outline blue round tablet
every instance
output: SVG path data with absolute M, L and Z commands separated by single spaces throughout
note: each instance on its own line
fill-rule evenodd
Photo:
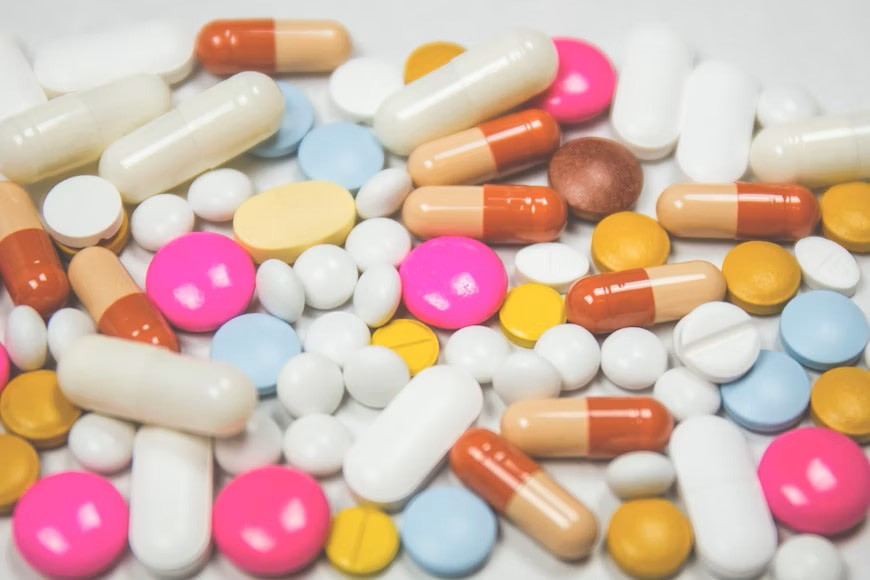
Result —
M 308 179 L 331 181 L 353 191 L 358 189 L 383 168 L 385 157 L 383 148 L 374 135 L 372 130 L 353 123 L 341 122 L 319 126 L 306 135 L 299 147 L 298 158 L 299 168 Z
M 293 85 L 280 81 L 276 83 L 284 96 L 285 108 L 281 126 L 274 135 L 250 149 L 249 153 L 255 156 L 265 158 L 276 158 L 290 155 L 296 151 L 301 141 L 312 129 L 315 119 L 314 109 L 308 97 Z
M 825 290 L 817 290 L 799 294 L 788 303 L 782 313 L 780 321 L 780 339 L 785 351 L 799 362 L 811 368 L 824 371 L 836 367 L 852 364 L 861 354 L 867 344 L 870 331 L 865 314 L 852 300 L 839 293 Z
M 773 433 L 782 431 L 800 421 L 809 404 L 811 386 L 805 371 L 800 364 L 784 353 L 767 350 L 762 350 L 752 368 L 740 378 L 732 382 L 721 385 L 720 391 L 723 407 L 730 418 L 740 425 L 750 430 L 765 433 Z
M 414 561 L 427 572 L 438 576 L 455 577 L 470 574 L 485 563 L 494 546 L 497 534 L 497 519 L 490 507 L 480 498 L 462 487 L 431 487 L 416 496 L 408 503 L 402 515 L 401 530 L 402 545 Z
M 250 378 L 261 396 L 271 394 L 275 391 L 278 375 L 287 361 L 301 352 L 300 342 L 294 329 L 284 321 L 275 317 L 260 313 L 252 313 L 238 316 L 224 323 L 215 333 L 211 345 L 211 359 L 225 362 L 239 369 Z

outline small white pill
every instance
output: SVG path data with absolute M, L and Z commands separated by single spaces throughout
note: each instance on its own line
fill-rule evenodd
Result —
M 387 264 L 397 267 L 411 250 L 411 237 L 407 229 L 398 221 L 388 218 L 373 218 L 361 222 L 352 229 L 345 242 L 345 248 L 354 260 L 362 273 L 370 267 L 377 264 Z
M 453 333 L 448 340 L 444 350 L 445 360 L 448 365 L 464 368 L 469 371 L 479 383 L 491 383 L 496 370 L 500 367 L 511 352 L 511 347 L 503 334 L 491 328 L 484 326 L 475 325 L 460 329 Z
M 721 400 L 718 386 L 697 375 L 686 367 L 679 367 L 668 370 L 656 381 L 653 391 L 653 396 L 667 408 L 676 421 L 680 421 L 696 416 L 716 414 L 720 408 Z
M 353 442 L 353 435 L 335 416 L 320 414 L 305 416 L 291 423 L 284 436 L 283 448 L 286 459 L 289 464 L 313 476 L 320 477 L 332 475 L 341 470 L 344 458 Z
M 195 219 L 194 213 L 188 202 L 184 198 L 169 193 L 156 195 L 145 200 L 133 211 L 131 222 L 131 234 L 138 245 L 147 250 L 155 252 L 172 240 L 193 230 Z
M 792 537 L 781 544 L 774 555 L 770 570 L 774 580 L 845 580 L 848 576 L 848 570 L 840 552 L 830 540 L 814 534 L 800 534 Z
M 395 213 L 400 209 L 405 199 L 412 189 L 412 180 L 410 176 L 404 169 L 396 168 L 389 168 L 381 171 L 370 178 L 360 189 L 355 199 L 357 213 L 363 219 L 369 219 L 379 217 L 386 217 Z
M 533 244 L 518 251 L 515 258 L 516 277 L 520 283 L 535 282 L 549 286 L 562 293 L 566 292 L 574 282 L 588 273 L 589 269 L 589 259 L 578 251 L 564 243 L 553 242 Z
M 307 305 L 317 309 L 327 310 L 336 308 L 349 300 L 353 294 L 358 278 L 358 270 L 355 262 L 348 252 L 338 246 L 330 244 L 320 244 L 308 248 L 299 256 L 294 265 L 294 269 L 304 288 Z
M 561 389 L 561 378 L 556 368 L 544 358 L 532 350 L 519 350 L 510 354 L 499 366 L 494 373 L 492 383 L 494 389 L 507 405 L 521 400 L 544 399 L 558 397 Z
M 560 374 L 563 391 L 572 391 L 586 386 L 597 374 L 601 360 L 601 352 L 599 344 L 593 335 L 583 327 L 568 323 L 555 326 L 545 331 L 535 344 L 534 350 L 552 364 Z
M 132 458 L 134 437 L 136 432 L 135 426 L 131 423 L 96 413 L 89 413 L 76 420 L 69 433 L 68 440 L 69 449 L 74 458 L 86 469 L 101 474 L 113 474 L 127 467 L 130 463 Z
M 305 292 L 302 283 L 294 269 L 288 264 L 276 259 L 268 259 L 258 267 L 256 275 L 256 289 L 259 302 L 268 313 L 291 323 L 295 322 L 301 316 L 305 306 Z
M 187 199 L 195 214 L 206 221 L 217 222 L 223 222 L 232 219 L 235 212 L 242 203 L 254 194 L 254 187 L 250 178 L 239 170 L 227 168 L 209 171 L 202 174 L 192 182 L 188 191 Z
M 289 413 L 296 417 L 317 413 L 331 414 L 337 409 L 344 394 L 344 384 L 341 370 L 337 364 L 322 354 L 308 352 L 296 355 L 287 362 L 280 372 L 277 381 L 277 397 Z
M 332 101 L 342 112 L 354 120 L 370 124 L 378 108 L 384 100 L 404 86 L 403 76 L 400 68 L 389 62 L 376 58 L 368 57 L 352 58 L 334 70 L 329 80 L 329 93 Z
M 659 453 L 648 451 L 637 451 L 624 454 L 614 459 L 608 464 L 605 475 L 606 482 L 611 491 L 618 497 L 623 500 L 661 495 L 667 492 L 674 482 L 675 478 L 675 471 L 672 463 L 668 457 Z
M 815 236 L 811 236 L 799 240 L 794 247 L 794 253 L 802 272 L 804 282 L 810 289 L 824 289 L 834 291 L 850 297 L 855 294 L 860 278 L 860 269 L 855 259 L 850 252 L 835 242 L 826 238 Z
M 365 347 L 351 354 L 346 360 L 343 371 L 345 387 L 350 395 L 359 402 L 364 405 L 375 408 L 384 408 L 401 389 L 405 387 L 410 380 L 410 374 L 407 365 L 399 355 L 387 347 L 374 345 Z
M 30 371 L 42 368 L 45 363 L 47 355 L 47 330 L 45 322 L 35 309 L 26 305 L 18 305 L 11 310 L 6 321 L 4 345 L 10 360 L 15 367 L 22 371 Z
M 667 352 L 661 341 L 654 333 L 642 328 L 630 327 L 617 330 L 605 339 L 601 347 L 601 368 L 607 378 L 619 387 L 629 390 L 640 390 L 651 386 L 667 369 Z
M 62 308 L 54 313 L 50 318 L 47 327 L 47 341 L 49 352 L 55 361 L 59 361 L 65 349 L 79 337 L 97 333 L 96 325 L 88 314 L 75 308 Z
M 82 248 L 95 245 L 115 235 L 121 227 L 124 217 L 124 210 L 120 193 L 112 183 L 100 177 L 88 175 L 80 175 L 63 180 L 52 188 L 45 197 L 42 208 L 45 224 L 52 237 L 62 244 L 75 248 Z
M 757 120 L 762 127 L 766 127 L 801 121 L 817 116 L 819 112 L 818 102 L 805 90 L 796 86 L 770 86 L 762 89 L 759 96 L 756 107 Z
M 402 289 L 401 278 L 396 268 L 387 264 L 379 264 L 369 268 L 360 276 L 353 294 L 353 304 L 356 315 L 370 327 L 376 328 L 384 325 L 393 317 L 401 301 L 401 295 Z
M 304 340 L 303 347 L 306 352 L 315 352 L 326 356 L 340 366 L 343 366 L 345 361 L 352 353 L 369 345 L 371 341 L 371 334 L 367 326 L 358 316 L 345 312 L 330 312 L 314 320 L 308 328 Z
M 232 475 L 237 475 L 245 471 L 256 468 L 278 463 L 281 458 L 283 435 L 279 425 L 267 414 L 261 410 L 252 414 L 248 420 L 244 430 L 237 435 L 225 438 L 216 438 L 214 446 L 215 459 L 220 467 L 226 472 Z

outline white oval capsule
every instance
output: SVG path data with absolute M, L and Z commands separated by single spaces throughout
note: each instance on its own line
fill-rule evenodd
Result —
M 385 325 L 393 317 L 401 302 L 402 285 L 400 276 L 396 268 L 388 264 L 377 264 L 364 272 L 359 279 L 353 293 L 353 305 L 355 314 L 372 329 Z
M 127 467 L 131 463 L 136 427 L 131 423 L 96 413 L 87 413 L 77 420 L 69 432 L 68 443 L 70 453 L 84 468 L 102 474 L 113 474 Z
M 46 362 L 48 342 L 46 323 L 35 309 L 27 305 L 20 305 L 12 308 L 6 320 L 4 343 L 9 359 L 15 367 L 22 371 L 32 371 L 42 368 Z
M 175 186 L 223 163 L 244 152 L 276 132 L 283 120 L 284 98 L 275 81 L 261 73 L 249 71 L 240 73 L 182 102 L 178 107 L 111 144 L 102 155 L 99 165 L 99 174 L 113 183 L 128 203 L 138 203 L 155 194 L 171 190 Z
M 134 440 L 130 496 L 129 544 L 133 553 L 151 572 L 161 576 L 188 576 L 204 564 L 210 555 L 211 536 L 211 516 L 213 485 L 213 460 L 211 439 L 153 426 L 143 426 L 138 430 Z
M 0 93 L 0 120 L 43 103 L 46 101 L 46 97 L 30 65 L 14 39 L 4 34 L 0 34 L 0 78 L 4 79 L 3 89 Z
M 669 452 L 674 465 L 681 494 L 695 534 L 696 549 L 703 565 L 718 577 L 738 579 L 753 578 L 762 573 L 774 554 L 777 546 L 777 532 L 756 474 L 756 468 L 746 441 L 738 428 L 728 420 L 715 416 L 703 416 L 688 419 L 679 424 L 671 434 Z
M 556 76 L 558 65 L 558 56 L 554 45 L 549 37 L 541 32 L 525 29 L 519 29 L 493 39 L 458 56 L 447 64 L 409 84 L 383 102 L 375 115 L 374 128 L 379 140 L 391 152 L 406 156 L 419 145 L 468 128 L 517 106 L 547 88 Z
M 58 365 L 58 380 L 64 395 L 79 407 L 144 423 L 155 424 L 204 435 L 229 436 L 241 432 L 257 404 L 257 391 L 248 378 L 232 366 L 219 362 L 180 355 L 162 347 L 100 335 L 90 335 L 79 339 L 68 347 Z
M 457 367 L 439 365 L 422 370 L 392 400 L 355 442 L 346 455 L 343 467 L 344 478 L 352 492 L 363 500 L 389 508 L 397 508 L 421 486 L 444 458 L 456 440 L 478 416 L 482 408 L 483 398 L 480 386 L 468 371 Z
M 850 297 L 855 294 L 861 275 L 861 271 L 853 255 L 844 248 L 835 242 L 826 238 L 815 236 L 809 236 L 798 241 L 794 247 L 794 253 L 802 272 L 803 280 L 809 288 L 835 291 Z
M 54 313 L 50 318 L 47 325 L 47 340 L 49 352 L 55 361 L 59 361 L 68 346 L 80 337 L 97 333 L 96 324 L 87 312 L 74 308 L 62 308 Z
M 672 486 L 675 479 L 674 467 L 670 459 L 662 454 L 650 451 L 637 451 L 624 454 L 610 461 L 605 471 L 605 480 L 612 493 L 623 500 L 662 495 Z

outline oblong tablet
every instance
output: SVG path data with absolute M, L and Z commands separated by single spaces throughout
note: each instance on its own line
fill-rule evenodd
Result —
M 45 102 L 46 97 L 30 65 L 16 42 L 11 36 L 0 34 L 0 78 L 4 79 L 4 87 L 0 95 L 0 120 L 6 117 L 20 112 Z
M 441 365 L 422 370 L 396 395 L 383 411 L 358 438 L 345 457 L 343 468 L 344 478 L 352 492 L 363 500 L 390 508 L 396 508 L 420 487 L 447 454 L 456 440 L 478 416 L 482 408 L 483 398 L 481 388 L 469 371 L 456 367 Z
M 762 573 L 774 554 L 777 544 L 777 532 L 755 470 L 755 465 L 746 441 L 736 426 L 727 420 L 716 416 L 704 416 L 686 419 L 674 429 L 670 441 L 670 456 L 673 461 L 681 494 L 696 536 L 696 549 L 703 565 L 717 576 L 736 579 L 753 578 Z

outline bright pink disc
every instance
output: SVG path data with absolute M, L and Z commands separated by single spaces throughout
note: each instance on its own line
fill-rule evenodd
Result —
M 1 393 L 8 381 L 10 369 L 10 365 L 8 355 L 6 351 L 4 346 L 0 343 L 0 391 Z

